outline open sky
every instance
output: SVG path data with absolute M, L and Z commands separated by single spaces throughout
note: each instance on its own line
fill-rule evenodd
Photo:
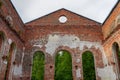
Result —
M 24 23 L 28 22 L 37 18 L 39 18 L 53 12 L 62 8 L 64 8 L 78 14 L 86 17 L 96 21 L 102 23 L 104 22 L 108 15 L 111 11 L 117 2 L 119 0 L 11 0 L 11 1 L 15 7 L 17 11 Z

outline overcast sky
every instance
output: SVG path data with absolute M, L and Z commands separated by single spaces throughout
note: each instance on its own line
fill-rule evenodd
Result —
M 28 22 L 37 18 L 39 18 L 50 13 L 60 9 L 63 8 L 64 8 L 78 14 L 94 20 L 98 22 L 103 23 L 106 18 L 110 12 L 117 2 L 119 0 L 11 0 L 11 1 L 15 7 L 17 11 L 24 23 Z

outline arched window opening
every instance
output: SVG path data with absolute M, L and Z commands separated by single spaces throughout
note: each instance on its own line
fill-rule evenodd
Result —
M 67 51 L 61 50 L 63 51 L 60 51 L 56 54 L 55 59 L 55 80 L 73 80 L 72 71 L 72 59 L 70 53 Z
M 12 62 L 12 58 L 14 54 L 13 54 L 15 50 L 16 45 L 14 44 L 16 43 L 12 43 L 10 46 L 10 47 L 7 57 L 7 65 L 5 75 L 5 79 L 3 80 L 9 80 L 9 76 L 11 73 L 10 74 L 11 70 Z
M 44 80 L 44 68 L 45 60 L 45 56 L 43 52 L 39 51 L 35 52 L 35 54 L 33 55 L 33 59 L 32 72 L 31 80 Z
M 0 51 L 2 48 L 2 46 L 4 42 L 4 33 L 2 32 L 0 32 Z
M 82 56 L 82 60 L 83 72 L 83 76 L 84 80 L 96 80 L 95 66 L 94 62 L 94 58 L 93 54 L 89 51 L 87 51 L 83 53 Z
M 120 49 L 118 44 L 116 43 L 114 43 L 112 47 L 113 51 L 114 61 L 116 66 L 117 74 L 118 72 L 118 77 L 120 80 Z
M 120 14 L 117 18 L 117 24 L 120 24 Z

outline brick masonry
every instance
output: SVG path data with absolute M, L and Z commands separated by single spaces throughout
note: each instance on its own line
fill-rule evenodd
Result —
M 103 25 L 94 21 L 77 14 L 74 13 L 65 9 L 61 9 L 50 14 L 37 19 L 32 21 L 25 24 L 22 21 L 9 0 L 1 0 L 3 4 L 0 10 L 0 46 L 1 44 L 0 51 L 0 80 L 4 80 L 6 69 L 8 63 L 6 60 L 6 56 L 10 53 L 11 55 L 11 59 L 9 65 L 9 70 L 7 73 L 6 80 L 30 80 L 31 78 L 32 62 L 33 56 L 36 51 L 41 51 L 44 53 L 45 57 L 45 69 L 44 80 L 54 80 L 55 63 L 55 56 L 59 50 L 66 50 L 71 53 L 70 54 L 72 58 L 72 66 L 73 80 L 82 80 L 84 79 L 83 75 L 82 66 L 82 54 L 86 51 L 91 51 L 93 54 L 95 62 L 96 80 L 118 80 L 118 76 L 120 73 L 118 73 L 114 59 L 115 58 L 113 55 L 112 46 L 114 42 L 117 42 L 120 47 L 120 21 L 119 23 L 120 17 L 119 18 L 120 12 L 120 3 L 118 3 L 118 4 L 109 17 Z M 58 19 L 59 19 L 60 16 L 66 16 L 67 18 L 67 22 L 65 23 L 60 23 Z M 11 54 L 10 52 L 11 46 L 13 43 L 15 44 L 12 52 Z M 77 75 L 78 73 L 79 71 L 79 76 Z M 77 70 L 76 66 L 78 66 Z

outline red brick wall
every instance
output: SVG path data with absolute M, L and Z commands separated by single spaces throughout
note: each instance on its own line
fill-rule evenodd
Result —
M 104 36 L 104 39 L 108 37 L 117 26 L 117 17 L 120 16 L 120 1 L 117 6 L 113 11 L 111 14 L 102 27 L 102 31 Z
M 15 43 L 16 47 L 15 47 L 14 52 L 16 51 L 17 52 L 19 51 L 17 50 L 21 50 L 21 53 L 18 54 L 22 54 L 23 50 L 22 52 L 22 49 L 24 45 L 20 37 L 20 36 L 17 35 L 16 32 L 15 32 L 12 30 L 11 29 L 4 19 L 2 19 L 4 18 L 0 16 L 0 32 L 4 33 L 3 34 L 4 40 L 3 39 L 2 44 L 0 52 L 0 63 L 1 61 L 0 66 L 0 80 L 4 80 L 5 76 L 6 68 L 7 67 L 6 60 L 7 57 L 6 57 L 9 53 L 10 45 L 13 43 Z M 14 54 L 10 57 L 12 57 L 11 61 L 11 65 L 12 67 L 10 67 L 10 75 L 12 75 L 11 72 L 12 68 L 13 70 L 13 65 L 14 59 L 16 57 L 14 57 L 17 53 L 12 53 Z
M 2 1 L 2 5 L 0 9 L 0 12 L 4 17 L 8 23 L 10 23 L 11 26 L 10 27 L 14 30 L 20 35 L 21 35 L 21 34 L 24 30 L 24 25 L 18 14 L 15 10 L 15 9 L 10 1 L 11 0 L 2 0 L 1 3 Z
M 25 47 L 26 47 L 24 60 L 23 63 L 23 71 L 24 77 L 23 75 L 22 79 L 29 80 L 30 80 L 31 76 L 32 62 L 32 57 L 35 51 L 39 51 L 39 50 L 44 52 L 45 56 L 45 70 L 44 79 L 47 80 L 54 80 L 54 75 L 55 63 L 54 63 L 55 58 L 55 54 L 60 50 L 66 50 L 70 52 L 72 57 L 72 61 L 73 79 L 75 80 L 77 79 L 76 74 L 76 70 L 75 66 L 78 66 L 80 69 L 81 77 L 78 79 L 82 80 L 83 79 L 82 68 L 82 53 L 86 51 L 91 51 L 95 57 L 96 71 L 98 67 L 101 68 L 105 67 L 104 66 L 102 58 L 102 53 L 100 49 L 99 50 L 100 46 L 97 50 L 96 46 L 92 45 L 90 48 L 86 45 L 83 45 L 83 50 L 80 50 L 79 47 L 81 46 L 79 46 L 75 48 L 70 48 L 70 46 L 66 46 L 62 45 L 57 48 L 55 48 L 55 51 L 52 57 L 46 50 L 46 46 L 45 46 L 49 40 L 48 41 L 49 35 L 56 35 L 61 36 L 63 37 L 67 35 L 70 37 L 74 35 L 75 36 L 80 39 L 80 41 L 92 42 L 98 44 L 95 42 L 97 42 L 101 45 L 103 38 L 101 27 L 101 25 L 100 24 L 86 18 L 81 16 L 79 16 L 73 13 L 66 10 L 62 9 L 39 19 L 38 19 L 26 24 L 25 29 L 26 30 L 24 36 L 25 34 L 24 42 L 25 40 Z M 63 24 L 58 21 L 58 19 L 61 15 L 65 15 L 68 19 L 68 21 L 67 22 Z M 36 41 L 39 45 L 41 42 L 43 46 L 41 48 L 33 46 L 36 44 Z M 97 80 L 101 80 L 101 79 L 96 72 L 96 75 Z M 77 64 L 76 59 L 80 59 L 80 62 L 78 63 Z M 64 42 L 68 42 L 67 40 Z M 52 66 L 52 68 L 49 67 Z M 70 44 L 72 44 L 71 42 Z M 29 59 L 29 63 L 28 61 Z
M 82 61 L 82 54 L 86 51 L 90 51 L 93 53 L 95 61 L 96 79 L 99 80 L 103 80 L 104 78 L 112 80 L 114 76 L 111 77 L 109 76 L 106 78 L 103 74 L 101 77 L 101 72 L 104 71 L 106 72 L 107 68 L 110 71 L 114 71 L 110 74 L 114 75 L 114 72 L 116 76 L 116 73 L 114 64 L 112 64 L 114 58 L 112 54 L 112 50 L 111 48 L 113 43 L 116 42 L 120 45 L 120 27 L 117 23 L 115 27 L 111 27 L 112 22 L 117 19 L 117 17 L 120 13 L 120 2 L 103 26 L 96 22 L 92 20 L 86 18 L 82 16 L 76 14 L 70 11 L 63 9 L 57 11 L 45 16 L 30 22 L 26 24 L 23 24 L 20 18 L 9 1 L 10 0 L 4 0 L 3 3 L 2 9 L 0 10 L 2 14 L 4 17 L 0 16 L 0 31 L 1 31 L 5 34 L 5 38 L 6 40 L 3 47 L 2 48 L 1 52 L 0 61 L 4 61 L 5 60 L 1 60 L 8 54 L 10 47 L 10 43 L 11 41 L 15 43 L 16 45 L 16 53 L 11 57 L 13 58 L 11 63 L 12 65 L 11 69 L 13 69 L 13 73 L 12 71 L 10 75 L 13 75 L 8 78 L 12 78 L 12 80 L 30 80 L 31 78 L 32 60 L 33 54 L 37 51 L 43 51 L 45 55 L 45 70 L 44 79 L 47 80 L 54 80 L 55 58 L 56 53 L 60 50 L 65 50 L 69 51 L 72 57 L 72 62 L 73 80 L 77 80 L 76 67 L 77 65 L 80 70 L 80 75 L 81 73 L 79 80 L 83 80 Z M 0 71 L 0 80 L 4 80 L 4 76 L 6 69 L 6 64 L 2 63 L 0 63 L 1 66 L 2 64 L 2 71 Z M 12 31 L 11 27 L 5 19 L 9 14 L 12 17 L 13 21 L 13 29 Z M 60 23 L 58 19 L 62 15 L 66 16 L 68 20 L 66 23 Z M 80 59 L 79 63 L 76 59 Z M 109 69 L 109 67 L 113 67 L 113 69 Z M 48 51 L 47 52 L 48 46 L 50 48 Z M 51 50 L 53 50 L 52 53 L 50 52 Z M 54 42 L 57 40 L 57 43 Z M 47 44 L 50 42 L 50 45 Z M 109 75 L 109 73 L 105 74 Z

